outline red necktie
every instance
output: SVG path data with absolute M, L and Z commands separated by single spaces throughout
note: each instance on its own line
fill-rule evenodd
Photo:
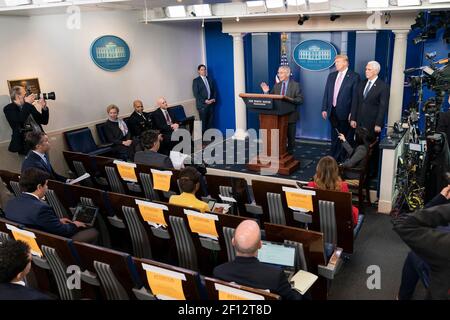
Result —
M 282 84 L 281 95 L 283 95 L 284 97 L 286 90 L 286 88 L 284 80 Z

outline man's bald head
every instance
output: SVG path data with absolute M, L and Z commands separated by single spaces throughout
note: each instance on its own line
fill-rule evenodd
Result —
M 161 108 L 165 109 L 169 106 L 168 105 L 165 98 L 164 97 L 160 97 L 157 101 L 157 103 L 156 101 L 158 107 Z
M 261 246 L 261 234 L 260 229 L 258 225 L 255 221 L 251 220 L 246 220 L 241 222 L 236 229 L 232 242 L 236 250 L 238 256 L 255 256 L 258 250 Z
M 141 100 L 135 100 L 133 103 L 134 110 L 139 113 L 142 113 L 143 111 L 143 104 Z

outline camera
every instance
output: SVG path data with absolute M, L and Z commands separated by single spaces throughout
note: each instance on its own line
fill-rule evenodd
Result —
M 34 94 L 36 100 L 42 99 L 47 100 L 55 100 L 56 98 L 55 92 L 43 93 L 33 93 L 30 89 L 28 89 L 26 90 L 27 94 L 26 95 L 28 96 L 32 94 Z

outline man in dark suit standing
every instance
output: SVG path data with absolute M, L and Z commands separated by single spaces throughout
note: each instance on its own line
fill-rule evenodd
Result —
M 193 80 L 192 88 L 194 96 L 196 100 L 196 106 L 199 113 L 200 120 L 202 121 L 202 134 L 208 129 L 213 127 L 214 113 L 214 106 L 216 102 L 216 89 L 214 81 L 206 75 L 206 65 L 200 64 L 197 69 L 199 76 Z
M 8 202 L 5 208 L 5 215 L 7 219 L 26 226 L 28 228 L 35 229 L 79 241 L 91 243 L 95 243 L 98 236 L 97 230 L 93 228 L 88 228 L 83 222 L 73 221 L 67 218 L 58 218 L 55 212 L 46 202 L 42 201 L 48 189 L 47 182 L 50 177 L 48 173 L 39 169 L 34 168 L 30 168 L 22 172 L 19 183 L 22 194 Z
M 11 91 L 11 103 L 5 106 L 3 110 L 7 120 L 12 130 L 12 134 L 10 143 L 8 149 L 11 152 L 16 152 L 22 155 L 26 155 L 28 150 L 25 144 L 24 138 L 25 128 L 25 124 L 30 116 L 32 116 L 34 120 L 39 127 L 41 132 L 43 131 L 42 126 L 48 124 L 49 116 L 49 110 L 46 102 L 44 99 L 40 99 L 38 103 L 41 107 L 41 112 L 38 111 L 33 104 L 36 96 L 33 94 L 26 96 L 26 90 L 20 86 L 14 86 Z
M 163 138 L 159 132 L 152 130 L 144 132 L 141 138 L 141 142 L 144 148 L 144 151 L 135 152 L 134 162 L 137 163 L 169 169 L 174 169 L 171 159 L 166 155 L 158 153 L 160 146 L 160 140 Z
M 379 135 L 384 125 L 384 120 L 388 109 L 389 99 L 389 88 L 385 82 L 378 78 L 379 73 L 381 68 L 379 63 L 375 61 L 369 61 L 366 67 L 365 72 L 367 80 L 361 81 L 358 86 L 356 98 L 354 98 L 352 102 L 351 121 L 351 127 L 354 128 L 357 126 L 365 127 L 373 138 Z
M 39 132 L 33 131 L 26 134 L 26 142 L 31 149 L 22 164 L 21 172 L 23 173 L 26 169 L 32 168 L 36 168 L 46 172 L 49 174 L 51 179 L 57 180 L 65 183 L 71 180 L 57 173 L 56 173 L 51 164 L 47 155 L 50 149 L 50 145 L 48 137 L 44 132 Z
M 153 116 L 154 126 L 163 136 L 163 140 L 161 144 L 161 148 L 159 152 L 169 156 L 170 152 L 175 144 L 171 140 L 171 134 L 181 126 L 173 120 L 168 110 L 168 105 L 166 100 L 163 96 L 157 100 L 157 104 L 158 108 L 153 112 Z
M 130 116 L 127 122 L 132 138 L 139 138 L 144 131 L 151 130 L 153 127 L 151 116 L 151 114 L 143 111 L 144 109 L 143 104 L 141 100 L 135 100 L 133 103 L 134 112 Z
M 269 93 L 269 89 L 271 94 L 277 94 L 285 96 L 292 98 L 292 105 L 293 111 L 288 114 L 288 142 L 287 153 L 294 154 L 295 145 L 296 123 L 299 119 L 299 114 L 297 110 L 297 106 L 303 103 L 303 97 L 301 89 L 299 84 L 293 80 L 289 79 L 291 74 L 291 70 L 289 66 L 280 66 L 277 73 L 279 81 L 274 87 L 270 90 L 268 85 L 264 82 L 261 83 L 261 87 L 264 93 Z
M 225 281 L 238 283 L 238 284 L 260 289 L 269 289 L 271 293 L 279 295 L 284 299 L 289 300 L 300 300 L 303 298 L 301 294 L 292 289 L 283 270 L 279 268 L 262 263 L 257 258 L 257 253 L 261 246 L 261 232 L 257 223 L 252 220 L 245 220 L 239 224 L 235 231 L 232 243 L 236 251 L 236 257 L 234 261 L 217 266 L 213 271 L 214 277 Z
M 8 240 L 0 244 L 0 300 L 51 300 L 50 297 L 32 288 L 26 286 L 25 281 L 27 275 L 30 271 L 32 258 L 30 251 L 30 247 L 23 241 Z
M 352 128 L 356 128 L 358 126 L 366 128 L 369 133 L 369 141 L 374 141 L 379 136 L 381 131 L 384 126 L 386 113 L 387 113 L 389 101 L 389 88 L 385 82 L 378 77 L 381 67 L 377 61 L 369 61 L 366 66 L 365 73 L 367 80 L 360 82 L 357 89 L 357 93 L 356 97 L 352 102 L 351 120 L 350 124 Z M 373 153 L 370 162 L 370 176 L 373 177 L 378 174 L 379 150 L 379 142 L 373 148 Z
M 344 135 L 350 141 L 349 133 L 350 129 L 350 114 L 353 100 L 357 93 L 357 89 L 360 79 L 358 74 L 348 69 L 349 63 L 347 55 L 337 55 L 335 61 L 336 71 L 329 74 L 326 85 L 322 105 L 322 116 L 324 120 L 329 119 L 332 127 L 331 132 L 331 155 L 339 162 L 344 161 L 345 154 L 342 150 L 342 145 L 338 140 L 338 134 L 336 130 Z

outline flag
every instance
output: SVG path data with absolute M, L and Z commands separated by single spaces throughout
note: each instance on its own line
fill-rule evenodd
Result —
M 289 66 L 288 60 L 286 52 L 286 50 L 283 50 L 282 55 L 281 53 L 280 66 Z M 278 77 L 278 75 L 276 75 L 275 79 L 276 83 L 279 83 L 280 81 Z

